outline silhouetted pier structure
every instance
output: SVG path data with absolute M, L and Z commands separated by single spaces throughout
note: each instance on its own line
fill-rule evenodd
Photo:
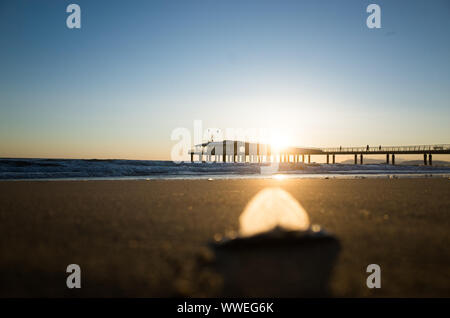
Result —
M 192 163 L 197 155 L 198 162 L 248 162 L 250 163 L 275 162 L 305 163 L 305 158 L 309 164 L 313 155 L 322 155 L 326 156 L 326 163 L 335 163 L 336 155 L 354 155 L 354 164 L 363 164 L 365 155 L 386 155 L 386 164 L 392 163 L 395 166 L 395 155 L 406 154 L 423 155 L 424 165 L 432 165 L 432 154 L 450 154 L 450 144 L 429 145 L 407 146 L 380 146 L 323 148 L 301 147 L 287 147 L 276 151 L 270 144 L 254 143 L 239 141 L 225 140 L 218 142 L 207 142 L 196 145 L 189 152 Z

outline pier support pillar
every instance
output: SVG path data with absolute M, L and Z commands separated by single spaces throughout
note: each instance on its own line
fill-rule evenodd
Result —
M 392 154 L 392 165 L 395 165 L 395 154 Z
M 360 163 L 362 166 L 363 162 L 363 154 L 360 154 Z
M 191 152 L 190 156 L 191 160 L 190 158 L 192 164 L 194 161 L 194 154 Z
M 388 165 L 390 160 L 389 159 L 390 155 L 389 157 L 389 154 L 386 154 L 386 164 Z
M 308 154 L 308 163 L 311 163 L 311 155 Z
M 332 163 L 335 164 L 335 154 L 333 154 L 332 157 Z
M 305 156 L 303 153 L 302 158 L 302 163 L 305 163 Z
M 223 141 L 222 144 L 222 161 L 224 164 L 227 160 L 227 152 L 226 141 Z
M 327 154 L 326 157 L 326 163 L 329 164 L 329 154 Z
M 427 154 L 424 154 L 424 165 L 427 165 Z
M 355 154 L 354 157 L 354 163 L 356 166 L 357 162 L 357 154 Z
M 429 154 L 429 159 L 428 157 L 429 161 L 428 159 L 429 163 L 430 167 L 432 164 L 432 154 Z

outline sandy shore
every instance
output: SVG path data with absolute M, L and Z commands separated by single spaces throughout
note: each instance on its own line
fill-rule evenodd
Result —
M 188 180 L 114 181 L 0 182 L 0 271 L 1 275 L 0 296 L 191 296 L 214 296 L 227 294 L 223 288 L 227 283 L 220 271 L 215 254 L 207 245 L 216 234 L 225 234 L 239 229 L 238 218 L 249 200 L 259 191 L 269 186 L 281 187 L 290 193 L 306 208 L 313 223 L 317 223 L 337 237 L 339 249 L 330 260 L 322 261 L 329 267 L 325 283 L 328 289 L 324 296 L 391 296 L 396 297 L 419 296 L 450 296 L 450 180 L 443 178 L 416 178 L 412 179 L 294 180 Z M 82 288 L 77 290 L 66 289 L 66 266 L 73 263 L 80 264 L 82 271 Z M 380 264 L 382 271 L 382 288 L 374 290 L 366 287 L 366 266 L 372 263 Z M 280 260 L 283 271 L 295 278 L 298 272 L 290 260 Z M 266 296 L 271 291 L 242 289 L 241 294 Z M 312 253 L 321 257 L 325 252 L 319 244 Z M 291 291 L 296 296 L 296 286 L 286 286 L 285 291 Z M 316 278 L 313 271 L 308 279 L 314 282 Z M 287 253 L 295 254 L 296 247 L 291 247 Z M 260 254 L 261 262 L 266 262 L 265 254 Z M 275 252 L 269 248 L 264 252 L 268 255 Z

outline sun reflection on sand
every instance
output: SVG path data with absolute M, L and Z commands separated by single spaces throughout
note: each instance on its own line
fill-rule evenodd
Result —
M 308 229 L 310 224 L 309 218 L 307 212 L 299 203 L 299 202 L 283 189 L 274 187 L 264 189 L 255 195 L 247 205 L 240 217 L 240 236 L 250 236 L 273 230 L 274 228 L 279 227 L 285 230 L 294 231 L 303 231 Z

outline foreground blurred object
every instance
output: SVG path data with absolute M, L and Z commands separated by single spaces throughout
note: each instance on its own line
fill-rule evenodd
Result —
M 223 282 L 222 294 L 228 296 L 296 297 L 301 296 L 315 296 L 324 297 L 328 296 L 328 282 L 334 263 L 339 252 L 339 241 L 324 231 L 317 225 L 310 226 L 309 218 L 305 209 L 287 192 L 279 188 L 266 188 L 258 193 L 249 203 L 240 217 L 240 231 L 238 237 L 227 237 L 217 240 L 212 244 L 215 254 L 213 265 L 216 272 L 222 276 Z
M 287 192 L 279 188 L 266 188 L 258 193 L 249 203 L 240 217 L 240 235 L 245 237 L 266 232 L 278 227 L 285 230 L 300 231 L 306 230 L 309 226 L 309 218 L 307 213 L 303 207 Z

